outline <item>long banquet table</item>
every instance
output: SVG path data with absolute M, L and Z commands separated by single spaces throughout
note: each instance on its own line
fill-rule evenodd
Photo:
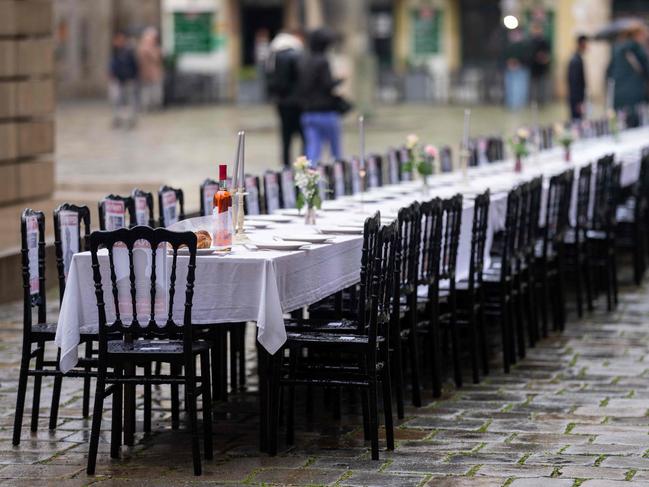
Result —
M 322 299 L 357 282 L 359 278 L 362 235 L 333 235 L 330 243 L 310 245 L 307 249 L 295 251 L 264 251 L 236 245 L 228 255 L 199 255 L 197 260 L 192 317 L 192 323 L 199 325 L 253 321 L 257 323 L 257 341 L 272 355 L 285 343 L 284 314 Z M 473 207 L 473 198 L 487 188 L 491 190 L 491 208 L 488 229 L 488 250 L 493 234 L 504 225 L 507 192 L 518 184 L 540 174 L 548 178 L 571 167 L 577 168 L 613 151 L 623 164 L 622 185 L 628 185 L 637 180 L 639 172 L 639 152 L 649 141 L 649 127 L 625 131 L 617 141 L 607 137 L 576 142 L 572 147 L 573 162 L 564 162 L 562 149 L 556 148 L 528 157 L 522 173 L 514 173 L 512 161 L 505 161 L 469 169 L 465 180 L 460 172 L 431 176 L 428 192 L 422 192 L 422 181 L 406 182 L 399 185 L 382 187 L 365 193 L 362 201 L 359 195 L 324 202 L 316 227 L 305 226 L 302 217 L 296 216 L 288 223 L 271 223 L 270 228 L 251 231 L 247 234 L 252 241 L 267 241 L 278 237 L 316 232 L 318 228 L 330 227 L 348 223 L 362 224 L 364 218 L 380 210 L 384 221 L 395 217 L 398 209 L 415 201 L 463 193 L 464 207 L 457 270 L 458 277 L 465 277 L 468 273 Z M 81 252 L 73 256 L 58 322 L 56 341 L 61 350 L 60 367 L 65 373 L 77 364 L 81 329 L 96 332 L 98 319 L 89 252 Z M 177 294 L 172 314 L 182 322 L 184 294 Z M 111 315 L 110 281 L 104 275 L 104 289 L 109 319 Z M 187 257 L 179 256 L 178 283 L 184 283 Z

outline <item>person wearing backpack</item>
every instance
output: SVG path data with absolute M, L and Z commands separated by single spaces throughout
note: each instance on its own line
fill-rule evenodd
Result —
M 299 78 L 299 68 L 303 51 L 303 42 L 298 32 L 280 32 L 272 41 L 270 45 L 270 51 L 265 63 L 266 88 L 269 96 L 276 106 L 280 121 L 282 149 L 282 159 L 285 167 L 290 167 L 292 162 L 290 150 L 292 140 L 295 135 L 299 135 L 302 142 L 302 152 L 304 152 L 304 138 L 300 120 L 302 112 L 300 100 L 297 93 Z

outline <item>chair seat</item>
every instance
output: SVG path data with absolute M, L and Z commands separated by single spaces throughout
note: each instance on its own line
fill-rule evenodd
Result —
M 288 332 L 299 332 L 303 331 L 308 332 L 348 333 L 355 333 L 358 329 L 358 322 L 354 320 L 345 319 L 333 321 L 315 318 L 317 319 L 295 320 L 285 320 L 285 327 Z
M 169 355 L 183 355 L 183 342 L 179 340 L 154 340 L 144 339 L 142 340 L 135 340 L 131 343 L 126 343 L 121 340 L 108 341 L 107 346 L 107 350 L 109 354 L 121 355 L 144 354 Z M 201 341 L 197 341 L 192 344 L 192 352 L 193 354 L 209 351 L 209 343 Z
M 626 206 L 619 206 L 616 211 L 616 216 L 617 222 L 632 223 L 635 221 L 635 213 L 634 208 L 630 208 Z
M 45 334 L 49 334 L 54 335 L 56 334 L 57 324 L 55 323 L 40 323 L 32 325 L 32 333 Z
M 366 335 L 348 334 L 343 335 L 317 331 L 311 332 L 287 332 L 287 345 L 307 345 L 311 344 L 316 345 L 345 346 L 349 347 L 354 346 L 358 347 L 368 345 L 369 339 Z M 377 337 L 377 341 L 382 341 L 382 337 Z

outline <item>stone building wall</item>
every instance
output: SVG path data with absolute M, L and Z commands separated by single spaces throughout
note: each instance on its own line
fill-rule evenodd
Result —
M 47 197 L 52 194 L 54 187 L 54 99 L 52 33 L 52 0 L 0 0 L 0 206 Z

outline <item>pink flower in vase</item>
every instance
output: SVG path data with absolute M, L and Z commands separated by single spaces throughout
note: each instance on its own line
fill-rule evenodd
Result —
M 424 153 L 431 158 L 435 159 L 438 155 L 438 151 L 436 147 L 432 145 L 428 144 L 430 145 L 426 145 L 424 149 Z

